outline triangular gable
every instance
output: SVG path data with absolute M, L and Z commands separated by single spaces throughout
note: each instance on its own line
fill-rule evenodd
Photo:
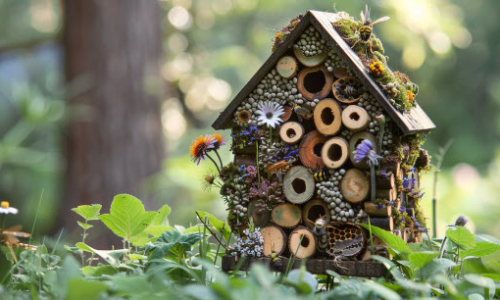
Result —
M 389 115 L 393 121 L 397 124 L 404 134 L 408 134 L 422 132 L 426 132 L 435 128 L 434 124 L 421 108 L 418 104 L 407 113 L 402 113 L 393 107 L 388 98 L 375 81 L 371 78 L 358 56 L 337 32 L 330 23 L 338 20 L 336 14 L 316 11 L 308 11 L 306 14 L 280 47 L 274 52 L 219 116 L 211 126 L 215 129 L 226 129 L 230 127 L 234 112 L 243 101 L 254 89 L 259 83 L 275 66 L 278 61 L 287 51 L 308 26 L 312 25 L 330 45 L 339 47 L 338 55 L 345 60 L 353 72 Z

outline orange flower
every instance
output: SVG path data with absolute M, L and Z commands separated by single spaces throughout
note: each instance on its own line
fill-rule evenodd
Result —
M 384 71 L 385 70 L 381 62 L 377 61 L 373 61 L 369 66 L 369 70 L 370 74 L 374 75 L 375 76 L 380 76 Z
M 197 161 L 197 166 L 199 163 L 202 159 L 204 160 L 205 155 L 208 149 L 213 146 L 216 141 L 212 136 L 207 135 L 205 136 L 200 136 L 194 140 L 190 147 L 190 153 L 193 158 L 194 163 L 195 162 Z
M 215 133 L 210 136 L 210 138 L 214 139 L 213 146 L 214 144 L 214 150 L 218 150 L 221 146 L 225 145 L 226 137 L 222 136 L 221 134 Z
M 409 101 L 412 102 L 414 98 L 414 95 L 412 91 L 408 90 L 407 91 L 409 97 Z

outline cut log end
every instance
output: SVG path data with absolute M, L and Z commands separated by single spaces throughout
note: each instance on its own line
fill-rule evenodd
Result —
M 285 196 L 287 200 L 294 204 L 299 204 L 303 203 L 307 201 L 313 196 L 315 189 L 315 183 L 313 175 L 303 166 L 296 166 L 289 169 L 285 175 L 283 182 L 283 189 Z
M 281 138 L 285 143 L 290 144 L 295 144 L 299 142 L 302 138 L 304 134 L 304 128 L 300 123 L 292 121 L 285 123 L 281 126 L 280 131 L 279 133 Z
M 357 203 L 363 201 L 368 195 L 370 187 L 368 178 L 361 170 L 355 169 L 349 169 L 346 173 L 342 179 L 340 185 L 340 189 L 344 198 L 348 201 L 352 203 Z
M 285 232 L 281 228 L 277 226 L 271 225 L 272 226 L 267 226 L 261 229 L 261 234 L 264 240 L 263 245 L 263 255 L 270 256 L 272 252 L 276 252 L 279 255 L 285 251 L 287 243 L 287 238 Z
M 341 107 L 335 100 L 331 99 L 326 99 L 319 101 L 314 110 L 314 122 L 318 131 L 324 135 L 333 135 L 337 134 L 340 130 L 342 125 L 342 111 Z
M 355 154 L 354 152 L 359 144 L 363 142 L 363 140 L 368 139 L 373 145 L 373 150 L 377 152 L 377 141 L 374 135 L 368 132 L 364 131 L 354 134 L 351 138 L 349 144 L 349 156 L 351 161 L 356 168 L 363 169 L 367 169 L 370 167 L 369 166 L 364 160 L 360 162 L 356 162 L 354 158 Z
M 298 70 L 298 65 L 296 59 L 291 56 L 283 56 L 278 62 L 276 66 L 276 70 L 280 76 L 286 79 L 288 79 L 293 78 L 296 74 Z
M 273 210 L 271 214 L 271 218 L 274 223 L 282 227 L 287 228 L 291 228 L 296 226 L 300 223 L 302 215 L 301 209 L 297 206 L 289 203 L 285 203 L 277 206 Z
M 309 67 L 314 67 L 319 65 L 325 61 L 328 56 L 328 52 L 324 52 L 320 54 L 312 56 L 308 56 L 304 55 L 300 49 L 294 47 L 294 54 L 295 56 L 304 66 Z
M 334 169 L 340 168 L 346 161 L 349 155 L 348 144 L 346 140 L 340 137 L 334 137 L 325 143 L 322 149 L 322 158 L 324 163 L 327 168 Z
M 330 210 L 327 203 L 321 200 L 311 200 L 306 203 L 302 211 L 302 218 L 304 223 L 308 228 L 313 229 L 315 225 L 315 221 L 320 217 L 324 218 L 327 223 L 329 222 L 331 217 Z
M 368 127 L 371 119 L 369 115 L 365 109 L 359 106 L 355 105 L 350 105 L 342 111 L 342 122 L 344 126 L 354 132 L 358 132 L 363 130 Z
M 298 227 L 290 233 L 289 241 L 288 246 L 289 244 L 289 249 L 291 253 L 296 253 L 296 257 L 299 259 L 306 258 L 313 256 L 316 250 L 316 241 L 314 236 L 311 230 L 305 227 Z
M 321 65 L 316 67 L 302 69 L 299 73 L 298 77 L 297 88 L 300 93 L 308 100 L 321 99 L 327 97 L 331 90 L 331 86 L 333 82 L 333 78 L 332 74 L 327 71 L 326 67 Z
M 311 131 L 304 136 L 300 144 L 299 149 L 299 158 L 303 165 L 315 171 L 323 169 L 325 166 L 321 157 L 321 153 L 323 145 L 329 139 L 317 131 Z
M 380 206 L 374 203 L 369 202 L 365 202 L 364 205 L 364 211 L 370 216 L 379 216 L 384 217 L 391 216 L 392 214 L 392 207 L 388 205 L 380 205 Z

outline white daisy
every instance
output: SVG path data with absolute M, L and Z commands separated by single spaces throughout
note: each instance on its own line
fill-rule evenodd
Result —
M 15 207 L 10 207 L 9 202 L 5 201 L 2 201 L 0 205 L 0 214 L 16 214 L 18 213 L 18 209 L 14 208 Z
M 258 125 L 266 124 L 269 127 L 273 128 L 277 125 L 284 121 L 279 117 L 284 114 L 284 110 L 282 106 L 277 103 L 267 101 L 262 103 L 258 106 L 259 110 L 255 113 L 259 116 L 257 117 Z

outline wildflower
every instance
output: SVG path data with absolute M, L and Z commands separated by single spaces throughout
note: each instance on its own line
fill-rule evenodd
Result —
M 412 91 L 408 90 L 407 91 L 409 99 L 409 102 L 412 102 L 414 99 L 414 95 Z
M 202 188 L 205 192 L 209 192 L 211 190 L 212 186 L 216 186 L 220 188 L 220 184 L 216 182 L 216 177 L 215 175 L 211 173 L 206 173 L 202 178 L 202 183 L 203 187 Z
M 377 77 L 381 75 L 385 70 L 382 63 L 378 61 L 373 61 L 369 66 L 369 73 L 374 76 Z
M 14 208 L 15 207 L 10 207 L 10 205 L 8 201 L 2 201 L 0 205 L 0 214 L 16 214 L 18 213 L 18 209 Z
M 375 151 L 373 150 L 373 146 L 372 142 L 366 139 L 356 147 L 354 159 L 356 163 L 358 163 L 367 158 L 369 166 L 370 165 L 378 165 L 378 159 L 382 157 L 378 155 L 377 155 Z
M 212 136 L 208 135 L 204 136 L 200 136 L 194 140 L 190 147 L 190 153 L 193 159 L 193 163 L 197 161 L 197 165 L 199 165 L 200 161 L 205 159 L 206 154 L 209 149 L 213 148 L 214 144 L 216 141 Z
M 465 225 L 468 221 L 468 220 L 465 216 L 461 215 L 457 218 L 457 219 L 455 223 L 456 226 L 465 226 Z
M 226 137 L 221 135 L 222 134 L 214 133 L 216 134 L 212 134 L 211 137 L 212 138 L 216 141 L 213 142 L 213 148 L 209 149 L 209 151 L 214 150 L 218 150 L 220 147 L 225 145 L 226 143 Z
M 279 117 L 284 114 L 284 110 L 282 106 L 277 103 L 266 101 L 258 106 L 259 110 L 255 113 L 260 116 L 257 117 L 258 123 L 260 125 L 264 124 L 268 127 L 274 128 L 275 126 L 280 124 L 283 120 Z
M 238 169 L 239 172 L 243 172 L 245 170 L 246 166 L 247 165 L 241 165 Z
M 406 208 L 403 206 L 400 207 L 400 212 L 402 213 L 406 212 Z
M 377 209 L 382 209 L 384 207 L 381 205 L 377 205 Z

